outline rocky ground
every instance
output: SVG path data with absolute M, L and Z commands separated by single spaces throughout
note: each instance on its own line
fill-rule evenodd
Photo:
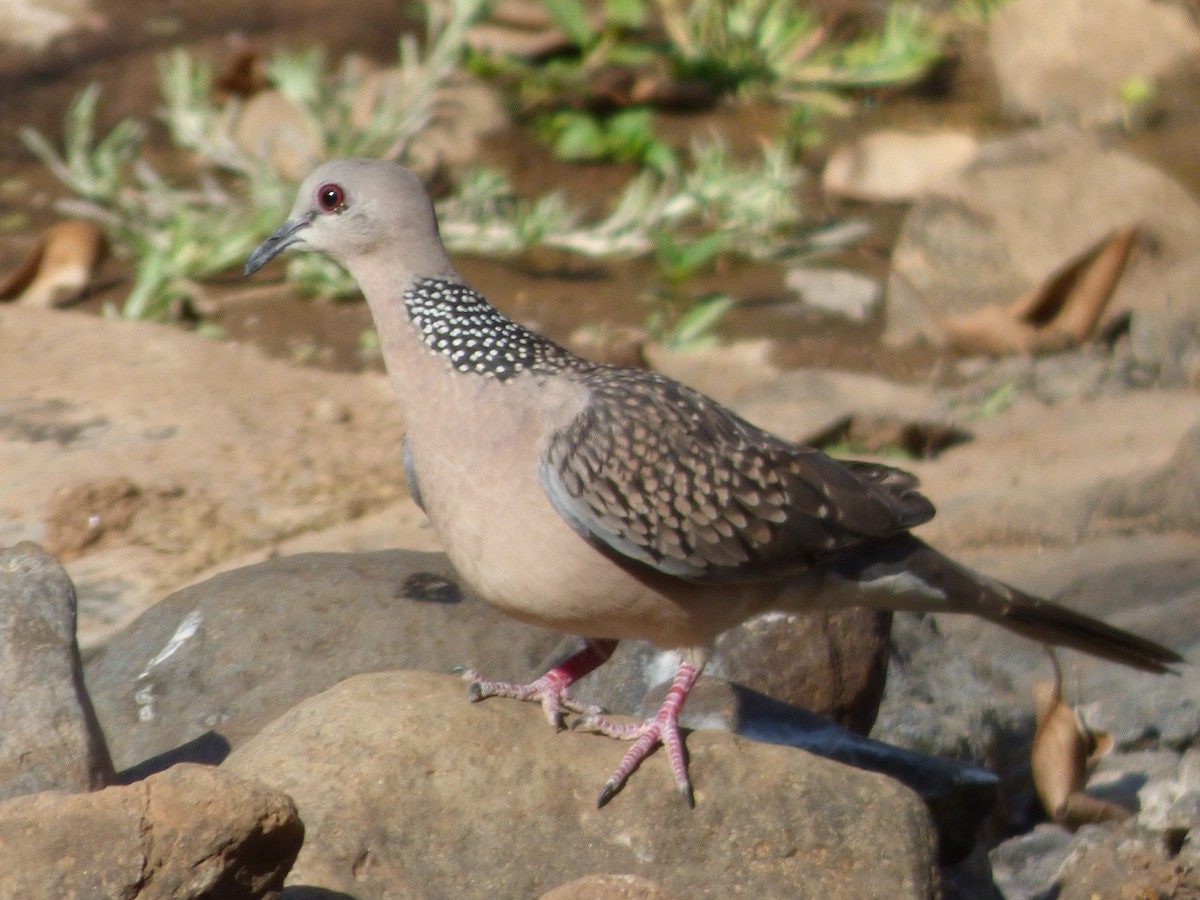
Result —
M 1175 677 L 1145 675 L 1063 652 L 1063 697 L 1114 750 L 1093 764 L 1086 794 L 1109 813 L 1073 831 L 1049 820 L 1031 784 L 1035 685 L 1052 677 L 1044 650 L 975 620 L 864 614 L 761 618 L 729 633 L 686 710 L 697 809 L 684 806 L 658 753 L 602 811 L 593 802 L 622 748 L 604 737 L 551 730 L 537 708 L 499 700 L 471 705 L 450 669 L 466 664 L 501 678 L 526 678 L 569 649 L 570 639 L 508 622 L 462 588 L 404 487 L 398 449 L 403 426 L 380 372 L 334 373 L 275 359 L 253 346 L 67 311 L 0 305 L 0 547 L 0 762 L 0 896 L 110 897 L 720 897 L 1200 897 L 1200 681 L 1189 664 Z M 829 192 L 908 204 L 883 291 L 851 294 L 883 319 L 886 342 L 947 342 L 947 320 L 1016 299 L 1065 262 L 1131 224 L 1139 231 L 1098 340 L 1058 353 L 947 357 L 936 384 L 780 365 L 787 348 L 749 340 L 690 355 L 648 348 L 649 361 L 786 437 L 810 440 L 853 425 L 903 435 L 958 432 L 966 437 L 931 458 L 906 460 L 940 510 L 920 535 L 984 571 L 1200 657 L 1200 293 L 1195 289 L 1200 227 L 1195 160 L 1173 165 L 1169 149 L 1188 135 L 1168 88 L 1161 92 L 1158 152 L 1137 153 L 1114 142 L 1111 84 L 1143 66 L 1166 86 L 1200 66 L 1200 36 L 1182 6 L 1124 0 L 1046 5 L 1015 0 L 990 24 L 989 57 L 1013 127 L 1000 137 L 950 136 L 943 155 L 888 131 L 840 149 L 855 162 L 826 172 Z M 627 716 L 654 704 L 670 660 L 632 644 L 581 686 L 582 696 Z M 1019 340 L 1053 341 L 1045 320 L 1028 323 Z M 838 307 L 846 281 L 805 301 Z M 1085 20 L 1090 60 L 1068 65 Z M 904 182 L 904 196 L 877 195 Z

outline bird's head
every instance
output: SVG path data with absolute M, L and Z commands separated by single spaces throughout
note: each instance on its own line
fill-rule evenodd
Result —
M 416 274 L 433 274 L 448 266 L 430 198 L 420 180 L 411 171 L 390 162 L 360 158 L 334 160 L 320 166 L 303 181 L 287 221 L 252 252 L 243 272 L 248 277 L 285 250 L 307 250 L 319 252 L 346 266 L 355 275 L 356 264 L 364 260 L 394 260 Z

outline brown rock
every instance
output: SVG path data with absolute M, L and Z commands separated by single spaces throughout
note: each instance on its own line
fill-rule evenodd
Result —
M 1200 871 L 1180 856 L 1173 859 L 1160 849 L 1150 847 L 1118 829 L 1097 846 L 1091 847 L 1078 854 L 1063 876 L 1058 897 L 1062 900 L 1139 900 L 1153 898 L 1194 898 L 1200 896 Z
M 209 898 L 213 900 L 277 897 L 285 876 L 301 847 L 304 829 L 289 797 L 209 767 L 182 765 L 135 784 L 86 794 L 41 793 L 0 803 L 0 897 L 111 898 Z
M 24 542 L 0 552 L 0 800 L 36 792 L 55 789 L 74 791 L 95 789 L 110 783 L 113 777 L 112 761 L 83 683 L 82 666 L 75 639 L 76 601 L 74 586 L 59 563 L 35 544 Z
M 223 768 L 272 785 L 294 797 L 308 828 L 308 840 L 287 883 L 363 896 L 428 897 L 528 897 L 594 872 L 623 872 L 652 880 L 676 895 L 704 897 L 763 896 L 930 897 L 935 891 L 933 835 L 927 814 L 917 796 L 887 778 L 842 766 L 791 749 L 748 741 L 721 731 L 694 732 L 686 739 L 697 803 L 693 811 L 681 800 L 662 753 L 653 756 L 609 805 L 597 810 L 594 798 L 627 746 L 584 732 L 553 733 L 537 705 L 498 700 L 467 704 L 461 680 L 414 671 L 356 676 L 290 710 L 230 756 Z
M 760 616 L 722 635 L 717 642 L 717 661 L 711 672 L 745 685 L 774 698 L 820 714 L 859 734 L 868 734 L 876 718 L 887 675 L 891 613 L 858 608 L 835 612 L 802 616 L 780 614 Z

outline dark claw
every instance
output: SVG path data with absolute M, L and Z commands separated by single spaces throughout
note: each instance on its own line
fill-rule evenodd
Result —
M 686 803 L 691 809 L 695 809 L 695 802 L 693 790 L 690 784 L 681 784 L 679 787 Z
M 471 682 L 468 688 L 468 700 L 473 703 L 478 702 L 485 698 L 482 686 L 479 682 Z
M 605 785 L 600 794 L 597 801 L 597 808 L 603 808 L 621 789 L 623 784 L 611 779 Z

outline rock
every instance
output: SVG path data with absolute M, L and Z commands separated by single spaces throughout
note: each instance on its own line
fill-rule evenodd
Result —
M 1175 266 L 1165 279 L 1163 292 L 1167 299 L 1164 306 L 1145 310 L 1131 320 L 1129 336 L 1130 374 L 1144 379 L 1149 383 L 1172 387 L 1189 387 L 1194 391 L 1200 388 L 1200 380 L 1196 380 L 1200 369 L 1200 304 L 1195 301 L 1196 285 L 1200 280 L 1200 259 Z
M 483 138 L 508 126 L 512 121 L 496 91 L 481 79 L 460 72 L 437 88 L 429 103 L 434 112 L 430 123 L 412 138 L 406 148 L 406 164 L 429 179 L 445 172 L 460 172 L 478 161 Z M 364 79 L 354 99 L 351 121 L 355 127 L 367 128 L 378 115 L 378 107 L 397 95 L 403 97 L 413 91 L 412 76 L 404 67 L 394 67 L 370 73 Z
M 46 519 L 46 549 L 53 555 L 64 560 L 76 558 L 107 535 L 126 531 L 143 502 L 139 488 L 126 477 L 92 479 L 67 485 L 59 489 L 50 501 Z
M 61 488 L 97 479 L 132 482 L 140 493 L 140 504 L 124 530 L 112 529 L 77 560 L 65 563 L 80 596 L 80 643 L 90 647 L 158 598 L 211 566 L 306 531 L 333 525 L 399 501 L 406 493 L 399 447 L 403 426 L 390 386 L 382 374 L 346 375 L 299 367 L 267 358 L 257 349 L 201 338 L 172 327 L 108 320 L 75 312 L 5 307 L 1 313 L 6 351 L 0 364 L 0 541 L 45 540 L 50 501 Z M 344 411 L 334 424 L 308 412 L 323 397 Z M 420 530 L 412 526 L 402 542 L 422 548 Z M 401 535 L 400 514 L 394 513 L 396 535 Z
M 830 760 L 889 776 L 913 790 L 925 801 L 937 829 L 941 861 L 947 864 L 961 860 L 974 849 L 981 827 L 996 803 L 998 779 L 990 772 L 949 759 L 925 755 L 860 736 L 808 710 L 782 703 L 742 686 L 713 678 L 704 678 L 694 688 L 680 718 L 685 727 L 696 730 L 722 728 L 756 741 L 798 748 Z M 643 717 L 655 714 L 667 690 L 665 685 L 650 694 L 638 714 Z
M 1155 81 L 1200 54 L 1200 33 L 1184 8 L 1145 0 L 1061 0 L 1050 5 L 1034 0 L 1014 0 L 997 8 L 988 28 L 988 50 L 997 84 L 1006 107 L 1015 116 L 1093 126 L 1121 124 L 1137 111 L 1121 97 L 1133 84 L 1143 84 L 1152 95 Z
M 822 188 L 826 193 L 870 202 L 897 202 L 912 201 L 947 177 L 960 172 L 973 162 L 979 152 L 978 140 L 972 135 L 960 131 L 942 130 L 921 134 L 882 129 L 833 149 L 822 173 Z
M 1070 704 L 1081 705 L 1089 727 L 1112 733 L 1118 749 L 1129 749 L 1150 741 L 1174 748 L 1186 747 L 1200 738 L 1200 680 L 1193 677 L 1154 676 L 1070 651 L 1060 651 Z M 1023 586 L 1174 648 L 1187 659 L 1196 659 L 1200 650 L 1200 620 L 1193 614 L 1200 600 L 1200 565 L 1193 553 L 1190 557 L 1112 565 L 1076 579 L 1061 591 L 1037 591 L 1037 582 L 1025 576 Z M 1013 690 L 1018 698 L 1028 697 L 1034 680 L 1048 678 L 1049 666 L 1042 648 L 979 621 L 939 616 L 939 627 L 949 634 L 951 645 L 968 659 L 986 660 L 986 682 Z
M 753 743 L 721 731 L 692 733 L 687 741 L 697 804 L 693 811 L 682 802 L 662 755 L 654 756 L 606 808 L 595 809 L 595 795 L 626 747 L 607 738 L 576 732 L 553 733 L 537 706 L 501 700 L 463 703 L 461 683 L 452 677 L 402 672 L 357 676 L 293 708 L 232 754 L 222 768 L 282 789 L 296 800 L 309 836 L 288 882 L 294 890 L 334 890 L 357 896 L 533 897 L 572 879 L 596 872 L 621 872 L 648 878 L 678 896 L 786 895 L 926 898 L 935 892 L 932 828 L 918 797 L 889 779 L 843 767 L 791 749 Z
M 879 717 L 871 734 L 874 740 L 930 758 L 957 762 L 986 770 L 999 781 L 1000 806 L 974 811 L 980 817 L 991 814 L 1000 828 L 1031 827 L 1038 813 L 1030 775 L 1029 752 L 1034 730 L 1033 709 L 1028 695 L 1019 695 L 1008 682 L 988 676 L 987 657 L 966 652 L 937 628 L 932 617 L 915 617 L 901 613 L 895 619 L 892 636 L 893 655 Z M 1000 630 L 986 623 L 981 630 Z
M 47 790 L 86 791 L 100 788 L 113 781 L 113 765 L 84 684 L 79 653 L 75 640 L 76 600 L 73 585 L 60 564 L 34 544 L 25 542 L 0 552 L 0 724 L 0 800 Z
M 1200 205 L 1183 185 L 1135 157 L 1103 146 L 1093 137 L 1061 127 L 986 144 L 979 161 L 956 179 L 944 183 L 913 206 L 905 220 L 893 252 L 885 311 L 885 341 L 905 345 L 921 339 L 939 345 L 947 339 L 940 323 L 947 316 L 973 313 L 993 303 L 1007 307 L 1064 265 L 1118 230 L 1136 224 L 1141 245 L 1154 252 L 1135 252 L 1117 284 L 1102 321 L 1127 313 L 1134 317 L 1184 315 L 1200 306 L 1200 294 L 1180 292 L 1180 271 L 1194 271 L 1194 260 L 1200 251 Z M 1187 348 L 1173 346 L 1170 352 L 1181 359 Z M 1138 363 L 1155 365 L 1158 361 L 1142 359 Z
M 542 895 L 541 900 L 675 900 L 676 896 L 663 888 L 655 882 L 633 875 L 589 875 L 554 888 Z
M 889 614 L 852 608 L 834 613 L 792 614 L 766 612 L 720 635 L 704 675 L 733 681 L 785 703 L 816 713 L 860 734 L 868 734 L 876 717 L 887 674 Z M 675 653 L 659 651 L 645 642 L 623 642 L 609 662 L 581 681 L 573 692 L 579 700 L 625 715 L 641 714 L 648 691 L 668 686 L 680 661 Z M 554 656 L 563 658 L 581 645 L 571 640 Z
M 283 178 L 299 182 L 317 165 L 322 148 L 320 132 L 311 118 L 278 89 L 257 91 L 236 107 L 238 111 L 237 119 L 227 124 L 229 136 L 239 149 L 253 157 L 267 161 Z
M 775 699 L 819 714 L 860 735 L 869 733 L 875 721 L 887 677 L 891 613 L 855 608 L 830 613 L 803 615 L 768 612 L 720 635 L 708 674 L 739 683 Z
M 1138 823 L 1142 828 L 1156 832 L 1172 831 L 1190 835 L 1193 854 L 1200 848 L 1200 834 L 1195 834 L 1200 827 L 1200 748 L 1193 747 L 1183 754 L 1172 771 L 1156 779 L 1143 774 L 1144 784 L 1137 794 L 1139 804 Z
M 1058 826 L 1043 825 L 1028 834 L 1005 840 L 992 851 L 991 858 L 996 883 L 1008 897 L 1070 897 L 1082 900 L 1098 897 L 1190 897 L 1200 893 L 1196 864 L 1200 859 L 1192 833 L 1200 824 L 1200 753 L 1191 749 L 1182 756 L 1165 751 L 1116 754 L 1102 759 L 1088 786 L 1089 795 L 1132 806 L 1142 804 L 1135 826 L 1131 819 L 1117 825 L 1087 825 L 1073 835 Z
M 402 666 L 447 672 L 456 665 L 487 666 L 490 677 L 528 680 L 561 639 L 560 635 L 525 626 L 505 617 L 461 588 L 444 555 L 402 551 L 384 551 L 365 554 L 303 554 L 228 572 L 167 597 L 110 640 L 86 665 L 87 682 L 119 768 L 131 767 L 212 731 L 235 747 L 289 707 L 353 674 Z
M 785 286 L 791 292 L 798 295 L 803 305 L 840 316 L 855 322 L 864 322 L 875 314 L 880 304 L 882 290 L 876 279 L 851 271 L 807 268 L 789 269 L 785 277 Z
M 1126 533 L 1132 530 L 1161 532 L 1176 530 L 1200 534 L 1200 504 L 1195 503 L 1200 494 L 1200 424 L 1183 436 L 1169 461 L 1147 472 L 1112 479 L 1103 485 L 1098 496 L 1093 518 L 1095 530 L 1118 529 Z
M 288 796 L 209 767 L 189 765 L 176 767 L 134 785 L 109 788 L 89 794 L 40 793 L 0 803 L 0 897 L 118 898 L 205 898 L 211 900 L 278 897 L 284 878 L 303 842 L 304 829 Z
M 1065 859 L 1050 887 L 1054 897 L 1087 900 L 1094 898 L 1157 897 L 1188 897 L 1200 895 L 1200 875 L 1193 864 L 1181 858 L 1172 859 L 1170 850 L 1163 846 L 1160 838 L 1122 828 L 1089 827 L 1078 832 L 1070 845 Z
M 1186 521 L 1187 480 L 1172 468 L 1172 457 L 1186 452 L 1187 433 L 1197 424 L 1196 396 L 1180 391 L 1135 392 L 1055 403 L 1036 402 L 1015 391 L 998 394 L 1013 400 L 1003 413 L 983 413 L 990 401 L 976 398 L 957 404 L 957 416 L 969 419 L 973 440 L 931 461 L 905 461 L 904 466 L 920 476 L 924 493 L 938 506 L 937 516 L 920 530 L 922 538 L 955 556 L 983 548 L 1038 548 L 1012 567 L 1020 587 L 1035 588 L 1019 581 L 1019 572 L 1032 565 L 1052 579 L 1059 591 L 1069 582 L 1087 562 L 1136 561 L 1138 548 L 1126 546 L 1135 529 L 1144 554 L 1152 532 L 1164 534 L 1177 527 L 1169 522 Z M 1162 511 L 1176 510 L 1169 519 L 1131 502 L 1143 496 L 1165 498 L 1169 492 L 1171 498 Z M 1156 494 L 1139 494 L 1149 478 L 1162 477 Z M 1055 577 L 1054 558 L 1070 554 L 1074 560 L 1057 566 L 1062 578 Z M 1104 541 L 1105 549 L 1079 552 L 1089 541 Z M 986 561 L 980 564 L 988 574 L 1001 575 Z
M 105 27 L 105 20 L 94 11 L 91 4 L 83 0 L 14 0 L 0 6 L 0 44 L 31 51 L 36 54 L 44 50 L 57 39 L 84 29 L 96 30 Z
M 1073 841 L 1071 833 L 1058 825 L 1044 824 L 1027 833 L 1003 842 L 991 851 L 990 860 L 995 883 L 1005 898 L 1031 898 L 1050 895 L 1055 877 L 1069 851 Z

